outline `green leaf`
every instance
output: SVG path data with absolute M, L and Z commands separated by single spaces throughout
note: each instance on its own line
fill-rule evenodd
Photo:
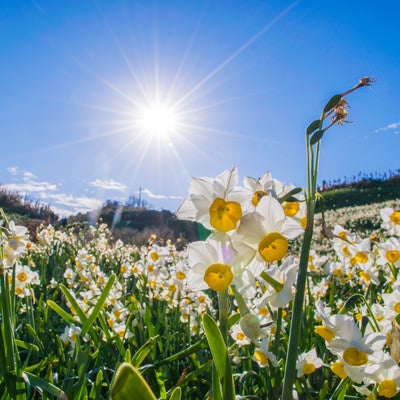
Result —
M 15 340 L 16 345 L 20 348 L 22 348 L 26 350 L 32 350 L 37 352 L 39 351 L 39 347 L 34 344 L 25 342 L 25 341 L 20 340 L 16 339 Z
M 310 140 L 310 144 L 311 146 L 318 142 L 322 137 L 325 131 L 323 130 L 318 130 L 311 136 Z
M 182 392 L 180 387 L 176 387 L 173 391 L 171 395 L 169 400 L 181 400 L 181 394 Z
M 86 324 L 87 318 L 84 312 L 80 307 L 78 303 L 73 294 L 69 291 L 67 287 L 62 284 L 59 285 L 59 286 L 74 310 L 79 318 L 82 324 Z
M 87 319 L 82 328 L 82 330 L 80 334 L 81 337 L 84 337 L 87 332 L 89 331 L 97 317 L 100 311 L 103 307 L 107 297 L 112 287 L 115 280 L 116 276 L 115 274 L 112 274 L 103 290 L 101 295 L 96 304 L 91 314 Z
M 116 372 L 111 385 L 111 391 L 110 400 L 130 400 L 133 398 L 140 400 L 156 400 L 156 398 L 145 380 L 139 372 L 129 363 L 122 363 Z
M 31 385 L 37 388 L 39 388 L 46 393 L 56 397 L 64 400 L 68 400 L 68 399 L 65 393 L 60 389 L 51 383 L 29 372 L 25 371 L 24 374 L 27 378 L 30 384 Z
M 352 308 L 358 303 L 362 301 L 363 301 L 364 297 L 362 294 L 354 294 L 348 299 L 339 311 L 338 314 L 344 314 Z
M 312 122 L 311 122 L 307 128 L 306 131 L 307 136 L 308 136 L 320 127 L 321 120 L 316 120 Z
M 339 94 L 332 96 L 331 98 L 327 103 L 324 108 L 323 111 L 324 114 L 328 112 L 333 108 L 338 105 L 342 98 L 343 97 Z
M 293 199 L 292 197 L 297 194 L 303 191 L 303 189 L 299 187 L 296 187 L 287 193 L 283 196 L 278 199 L 280 203 L 282 203 L 286 201 L 298 201 L 300 200 L 295 198 Z
M 78 323 L 77 322 L 72 315 L 71 315 L 63 309 L 57 304 L 53 301 L 51 300 L 47 300 L 47 305 L 69 324 L 76 323 Z
M 203 319 L 203 323 L 204 329 L 207 339 L 213 358 L 219 378 L 223 379 L 225 375 L 227 358 L 227 352 L 226 345 L 223 338 L 221 333 L 216 323 L 212 317 L 208 314 L 204 314 Z
M 138 368 L 142 363 L 153 348 L 156 343 L 158 336 L 151 338 L 139 348 L 140 349 L 136 352 L 131 361 L 134 367 Z

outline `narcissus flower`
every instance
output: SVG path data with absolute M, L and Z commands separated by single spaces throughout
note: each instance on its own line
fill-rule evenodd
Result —
M 286 258 L 282 264 L 278 267 L 273 267 L 263 272 L 261 276 L 266 282 L 267 289 L 260 301 L 259 306 L 261 309 L 267 302 L 275 308 L 282 308 L 288 305 L 293 298 L 294 294 L 294 285 L 297 275 L 298 261 L 292 256 Z
M 274 181 L 270 172 L 266 172 L 261 178 L 257 179 L 250 177 L 244 177 L 244 187 L 250 191 L 251 197 L 250 201 L 253 207 L 257 207 L 261 198 L 267 195 L 271 195 L 277 197 L 273 188 L 274 186 Z
M 293 239 L 300 235 L 303 231 L 298 224 L 288 219 L 285 215 L 282 207 L 278 201 L 270 196 L 266 196 L 261 199 L 256 211 L 248 214 L 243 217 L 239 227 L 232 237 L 234 246 L 247 262 L 255 261 L 254 269 L 259 273 L 265 269 L 265 263 L 271 263 L 280 260 L 285 257 L 288 251 L 288 239 Z M 253 273 L 257 276 L 257 272 Z
M 191 268 L 188 272 L 188 287 L 195 289 L 202 290 L 210 288 L 216 291 L 221 292 L 225 291 L 233 281 L 235 266 L 234 268 L 236 254 L 231 245 L 228 239 L 219 241 L 209 238 L 205 242 L 201 241 L 189 244 L 188 249 L 188 260 Z
M 296 365 L 297 373 L 297 377 L 299 377 L 312 374 L 315 370 L 319 368 L 323 365 L 323 361 L 317 355 L 315 348 L 314 348 L 309 351 L 305 353 L 300 354 L 297 361 Z
M 378 384 L 377 390 L 379 395 L 386 398 L 393 398 L 399 392 L 400 388 L 400 368 L 398 365 L 389 355 L 385 354 L 384 360 L 377 364 L 370 366 L 365 369 L 365 373 L 367 377 L 371 379 Z
M 181 205 L 176 213 L 178 218 L 187 220 L 196 221 L 202 224 L 208 229 L 226 233 L 235 229 L 238 225 L 243 213 L 242 205 L 250 193 L 246 190 L 237 186 L 238 180 L 238 172 L 235 167 L 230 170 L 226 170 L 214 179 L 210 178 L 193 178 L 189 187 L 189 195 Z
M 383 221 L 382 226 L 382 228 L 387 230 L 389 234 L 397 236 L 400 236 L 400 210 L 394 210 L 394 209 L 390 207 L 386 207 L 382 209 L 381 208 L 380 215 Z

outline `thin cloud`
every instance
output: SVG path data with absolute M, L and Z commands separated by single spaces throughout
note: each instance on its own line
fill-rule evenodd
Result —
M 37 177 L 33 174 L 29 172 L 24 172 L 22 180 L 24 181 L 20 183 L 12 183 L 4 184 L 3 186 L 6 190 L 19 192 L 23 194 L 28 194 L 31 192 L 35 193 L 39 192 L 50 191 L 57 191 L 57 185 L 46 181 L 37 180 Z
M 9 174 L 13 176 L 17 175 L 18 171 L 18 167 L 12 166 L 14 167 L 8 167 L 7 170 Z
M 400 122 L 396 122 L 394 123 L 388 124 L 387 126 L 376 129 L 374 132 L 377 133 L 385 131 L 390 131 L 388 130 L 395 131 L 394 134 L 399 134 L 400 132 L 397 128 L 400 128 Z
M 180 200 L 184 198 L 183 196 L 170 195 L 156 194 L 152 192 L 148 189 L 144 189 L 143 188 L 142 193 L 146 194 L 149 198 L 158 199 L 165 199 L 176 200 Z
M 96 198 L 84 196 L 74 196 L 63 193 L 50 193 L 52 194 L 43 195 L 43 200 L 45 200 L 56 210 L 62 210 L 62 215 L 66 216 L 67 211 L 69 216 L 75 214 L 82 212 L 92 211 L 102 206 L 103 202 Z
M 127 188 L 128 187 L 124 184 L 111 179 L 105 180 L 97 179 L 94 181 L 90 182 L 90 185 L 96 187 L 106 190 L 114 190 L 124 192 Z

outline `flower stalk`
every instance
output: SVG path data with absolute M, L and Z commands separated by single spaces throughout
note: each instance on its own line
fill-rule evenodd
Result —
M 347 113 L 345 109 L 347 102 L 344 97 L 350 93 L 364 86 L 369 86 L 373 79 L 366 77 L 361 79 L 357 85 L 343 93 L 332 97 L 323 109 L 320 119 L 313 122 L 309 125 L 306 131 L 306 151 L 307 173 L 307 190 L 306 194 L 307 214 L 306 213 L 307 221 L 301 251 L 296 287 L 296 293 L 293 305 L 290 327 L 288 350 L 286 360 L 282 393 L 282 400 L 293 400 L 293 388 L 296 378 L 296 365 L 298 354 L 298 346 L 300 335 L 306 284 L 307 278 L 309 257 L 313 232 L 314 217 L 317 198 L 317 181 L 321 139 L 327 130 L 331 128 L 336 123 L 340 126 L 345 120 Z M 330 123 L 323 129 L 323 122 L 329 115 L 333 115 Z

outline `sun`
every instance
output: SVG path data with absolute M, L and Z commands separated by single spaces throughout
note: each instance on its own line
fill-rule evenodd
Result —
M 154 103 L 140 109 L 137 116 L 137 128 L 141 130 L 144 133 L 154 138 L 162 139 L 163 138 L 169 138 L 178 133 L 180 123 L 179 118 L 179 114 L 173 106 L 166 104 L 158 103 Z

